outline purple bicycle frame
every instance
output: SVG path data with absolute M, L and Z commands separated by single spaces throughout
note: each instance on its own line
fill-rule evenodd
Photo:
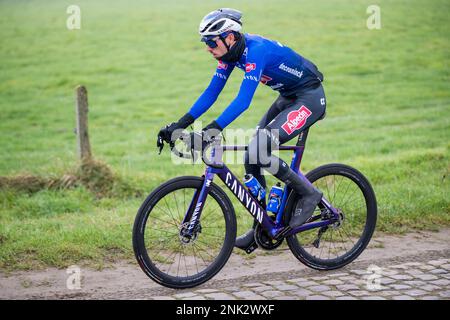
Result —
M 276 217 L 275 221 L 269 217 L 266 211 L 252 195 L 247 190 L 247 189 L 234 175 L 225 164 L 221 163 L 209 164 L 205 162 L 207 166 L 202 187 L 196 191 L 184 218 L 182 223 L 189 223 L 188 234 L 193 232 L 194 228 L 200 219 L 202 211 L 215 174 L 220 178 L 258 223 L 274 238 L 283 233 L 283 236 L 289 236 L 304 231 L 332 224 L 339 220 L 339 215 L 336 209 L 323 197 L 320 203 L 332 212 L 333 216 L 331 219 L 314 222 L 306 223 L 293 229 L 289 228 L 284 224 L 282 218 L 291 189 L 285 185 L 280 208 Z M 295 172 L 304 179 L 308 181 L 306 177 L 301 173 L 299 169 L 305 146 L 308 129 L 301 133 L 296 146 L 280 146 L 278 150 L 290 150 L 294 151 L 290 167 Z M 221 146 L 220 151 L 245 151 L 248 146 Z M 211 154 L 214 159 L 215 152 L 214 147 Z

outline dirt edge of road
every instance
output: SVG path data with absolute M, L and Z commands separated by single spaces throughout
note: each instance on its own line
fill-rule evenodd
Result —
M 81 279 L 79 288 L 71 288 L 71 277 L 74 269 L 60 269 L 52 268 L 36 271 L 23 271 L 8 273 L 0 272 L 0 299 L 90 299 L 139 298 L 139 293 L 144 293 L 147 297 L 153 295 L 170 295 L 181 291 L 162 287 L 151 280 L 142 272 L 137 264 L 126 262 L 115 263 L 112 268 L 107 268 L 100 271 L 82 267 L 79 268 Z M 371 265 L 376 265 L 380 267 L 406 262 L 424 261 L 450 257 L 450 227 L 437 232 L 419 231 L 398 236 L 377 234 L 359 258 L 347 266 L 333 272 L 342 272 L 349 269 L 363 269 Z M 196 288 L 201 289 L 218 288 L 244 282 L 257 281 L 281 280 L 287 277 L 320 276 L 325 272 L 310 269 L 300 263 L 286 247 L 269 253 L 258 249 L 250 256 L 233 253 L 225 267 L 211 280 Z

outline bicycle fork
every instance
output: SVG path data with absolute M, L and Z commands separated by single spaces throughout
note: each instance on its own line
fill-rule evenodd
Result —
M 192 238 L 194 233 L 201 232 L 201 228 L 198 228 L 202 210 L 205 204 L 206 199 L 211 187 L 211 184 L 214 174 L 209 171 L 211 170 L 206 170 L 201 188 L 196 190 L 192 200 L 186 212 L 180 227 L 180 235 L 184 237 Z

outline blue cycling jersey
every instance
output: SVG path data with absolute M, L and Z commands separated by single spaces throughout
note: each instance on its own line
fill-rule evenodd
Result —
M 223 88 L 229 76 L 235 67 L 244 70 L 244 77 L 237 96 L 219 117 L 216 121 L 221 128 L 225 128 L 249 107 L 254 94 L 257 87 L 260 82 L 279 92 L 284 96 L 289 96 L 295 92 L 321 82 L 323 77 L 314 64 L 291 49 L 276 41 L 270 40 L 258 35 L 245 34 L 246 47 L 239 61 L 235 63 L 227 63 L 219 61 L 214 75 L 209 85 L 206 89 L 190 109 L 189 113 L 196 119 L 209 109 L 216 100 Z

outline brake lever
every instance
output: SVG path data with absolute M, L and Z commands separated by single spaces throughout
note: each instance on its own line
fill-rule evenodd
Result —
M 157 147 L 159 148 L 159 152 L 158 155 L 160 155 L 164 146 L 164 142 L 161 136 L 159 135 L 158 134 L 157 143 Z

